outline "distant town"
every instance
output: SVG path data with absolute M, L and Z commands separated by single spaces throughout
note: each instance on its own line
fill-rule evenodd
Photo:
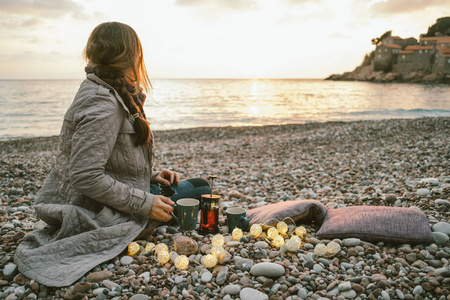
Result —
M 412 72 L 436 73 L 437 76 L 443 76 L 450 73 L 450 36 L 420 37 L 419 42 L 413 37 L 404 39 L 397 36 L 391 36 L 383 39 L 382 44 L 376 47 L 373 67 L 373 71 L 396 72 L 403 76 L 405 76 Z
M 374 51 L 367 55 L 361 65 L 357 67 L 354 71 L 341 74 L 334 74 L 328 77 L 327 80 L 353 80 L 387 82 L 433 82 L 450 83 L 450 37 L 437 32 L 435 37 L 428 37 L 423 34 L 420 35 L 419 41 L 415 38 L 411 37 L 407 38 L 402 38 L 398 36 L 388 36 L 383 38 Z

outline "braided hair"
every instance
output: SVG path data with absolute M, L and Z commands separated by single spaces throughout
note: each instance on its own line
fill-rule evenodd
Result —
M 145 96 L 142 92 L 143 89 L 149 91 L 151 87 L 143 58 L 142 46 L 136 32 L 129 26 L 125 24 L 117 22 L 107 22 L 99 25 L 93 30 L 89 38 L 83 53 L 86 60 L 90 62 L 85 69 L 87 73 L 93 73 L 107 83 L 116 90 L 123 100 L 129 111 L 134 118 L 133 126 L 136 134 L 135 145 L 149 144 L 152 138 L 152 134 L 143 109 L 143 105 L 145 100 Z

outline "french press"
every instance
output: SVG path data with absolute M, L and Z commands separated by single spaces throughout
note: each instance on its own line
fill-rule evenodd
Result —
M 219 229 L 219 201 L 222 196 L 213 194 L 214 179 L 218 177 L 211 174 L 208 178 L 211 183 L 211 194 L 205 194 L 201 196 L 202 202 L 201 200 L 200 228 L 199 232 L 203 234 L 213 233 L 217 233 Z

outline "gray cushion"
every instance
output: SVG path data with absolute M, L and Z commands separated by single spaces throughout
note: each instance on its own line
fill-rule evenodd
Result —
M 247 211 L 247 216 L 250 225 L 255 224 L 264 224 L 268 226 L 274 226 L 277 222 L 290 217 L 295 223 L 306 223 L 313 222 L 316 224 L 321 225 L 327 213 L 327 209 L 323 204 L 318 201 L 312 200 L 294 200 L 292 201 L 285 201 L 273 204 L 266 205 L 258 208 L 252 209 Z
M 435 242 L 434 238 L 430 229 L 427 217 L 422 213 L 414 209 L 408 208 L 377 206 L 355 206 L 336 209 L 330 209 L 322 225 L 317 233 L 317 237 L 329 239 L 337 238 L 341 239 L 346 238 L 358 238 L 369 242 L 402 243 L 414 244 L 431 243 Z

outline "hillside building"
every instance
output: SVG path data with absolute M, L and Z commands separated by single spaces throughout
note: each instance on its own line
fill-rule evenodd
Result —
M 404 76 L 409 73 L 418 71 L 426 73 L 435 73 L 440 76 L 450 74 L 450 36 L 425 37 L 421 36 L 419 42 L 414 37 L 403 39 L 397 36 L 391 36 L 384 39 L 381 44 L 376 47 L 372 70 L 377 71 L 391 72 L 390 71 L 396 72 Z

